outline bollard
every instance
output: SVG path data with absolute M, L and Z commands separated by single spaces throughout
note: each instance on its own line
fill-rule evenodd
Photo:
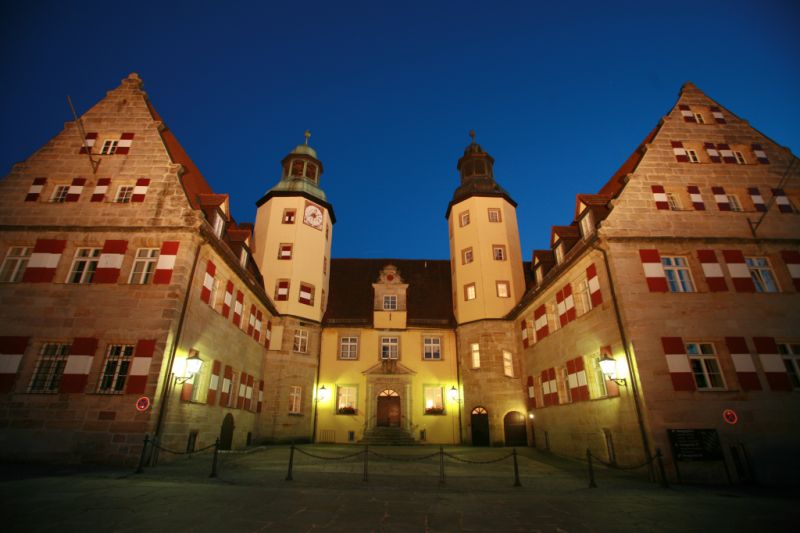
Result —
M 135 473 L 143 473 L 147 447 L 149 442 L 149 435 L 146 434 L 144 438 L 143 446 L 139 461 L 138 466 Z
M 595 481 L 592 462 L 592 456 L 590 451 L 587 447 L 586 455 L 587 454 L 588 465 L 589 479 L 589 488 L 597 488 Z
M 669 488 L 669 485 L 664 466 L 663 461 L 663 457 L 660 448 L 656 448 L 656 458 L 658 465 L 659 473 L 661 480 L 661 484 L 663 488 Z
M 440 459 L 440 469 L 439 484 L 444 486 L 445 482 L 444 459 L 444 455 L 443 446 L 440 445 L 440 453 L 439 451 Z
M 514 482 L 514 487 L 520 487 L 522 486 L 520 481 L 516 450 L 514 447 L 512 451 L 514 474 L 515 481 Z
M 363 480 L 364 482 L 368 482 L 368 444 L 365 444 L 364 454 L 363 471 Z
M 217 478 L 218 457 L 219 443 L 219 438 L 217 438 L 215 442 L 212 462 L 212 466 L 211 473 L 209 477 L 213 478 Z
M 290 449 L 290 453 L 288 469 L 287 475 L 285 479 L 287 481 L 291 481 L 293 480 L 292 471 L 293 467 L 294 447 L 294 443 L 292 442 Z

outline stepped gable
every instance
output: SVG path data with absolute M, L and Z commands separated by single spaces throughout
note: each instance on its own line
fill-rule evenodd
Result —
M 388 264 L 396 266 L 404 282 L 408 284 L 407 297 L 407 324 L 421 326 L 451 327 L 455 325 L 455 320 L 453 315 L 450 264 L 449 260 L 369 259 L 332 259 L 330 271 L 330 285 L 327 309 L 323 321 L 325 326 L 371 324 L 373 319 L 374 294 L 372 284 L 376 281 L 381 270 Z

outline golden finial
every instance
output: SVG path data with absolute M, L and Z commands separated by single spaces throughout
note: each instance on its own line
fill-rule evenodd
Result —
M 471 136 L 471 143 L 474 144 L 475 142 L 475 132 L 474 130 L 470 130 L 469 133 L 470 138 Z
M 308 130 L 307 129 L 304 133 L 305 139 L 305 145 L 308 146 L 310 135 L 311 137 L 311 132 Z

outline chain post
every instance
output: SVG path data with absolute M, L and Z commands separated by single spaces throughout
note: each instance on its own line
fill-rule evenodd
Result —
M 439 455 L 440 457 L 440 461 L 439 484 L 444 486 L 445 482 L 444 458 L 444 455 L 443 446 L 440 445 Z
M 363 480 L 364 482 L 368 482 L 368 444 L 365 444 L 364 452 L 363 473 Z
M 220 440 L 217 438 L 214 445 L 214 449 L 212 463 L 212 468 L 211 473 L 209 477 L 213 478 L 217 478 L 218 457 L 218 453 Z
M 144 466 L 146 455 L 147 448 L 149 441 L 149 435 L 145 433 L 142 450 L 139 461 L 137 469 L 136 468 L 135 473 L 144 473 Z
M 515 479 L 514 484 L 515 487 L 520 487 L 522 486 L 519 475 L 517 456 L 516 448 L 513 448 L 512 451 L 513 462 L 514 474 Z
M 291 444 L 289 462 L 287 475 L 285 479 L 287 481 L 292 481 L 293 479 L 292 473 L 293 465 L 294 450 L 295 448 L 293 441 Z
M 589 481 L 589 488 L 597 488 L 595 481 L 594 473 L 593 468 L 591 451 L 587 448 L 586 454 L 587 454 L 588 465 Z
M 663 456 L 660 448 L 656 448 L 656 458 L 658 466 L 661 484 L 663 488 L 669 488 L 669 483 L 667 478 L 665 469 L 663 461 Z

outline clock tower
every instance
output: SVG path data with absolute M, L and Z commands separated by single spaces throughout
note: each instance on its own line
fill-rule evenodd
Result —
M 282 169 L 281 180 L 257 202 L 253 256 L 263 276 L 265 289 L 272 299 L 280 313 L 320 322 L 324 313 L 327 301 L 332 233 L 335 218 L 333 210 L 319 184 L 323 168 L 314 149 L 308 145 L 310 133 L 306 132 L 305 143 L 297 146 L 281 161 Z
M 474 142 L 474 132 L 470 132 L 473 141 L 467 146 L 457 164 L 461 182 L 447 208 L 446 217 L 448 221 L 452 279 L 454 315 L 459 324 L 490 318 L 500 318 L 506 315 L 520 300 L 525 290 L 525 285 L 516 212 L 516 203 L 504 189 L 493 179 L 493 158 Z

